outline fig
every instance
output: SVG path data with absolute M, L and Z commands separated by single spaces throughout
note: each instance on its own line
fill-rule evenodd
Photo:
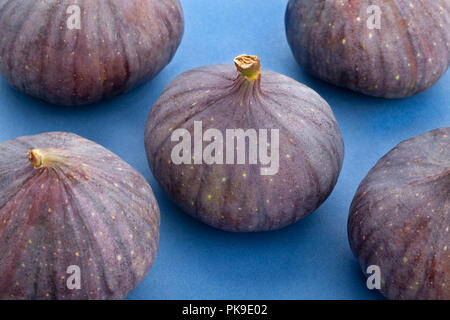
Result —
M 0 299 L 122 299 L 143 279 L 154 261 L 158 249 L 160 216 L 158 206 L 150 186 L 138 172 L 117 156 L 98 144 L 70 133 L 53 132 L 18 138 L 0 143 L 0 227 Z
M 361 183 L 351 205 L 348 223 L 348 233 L 350 245 L 364 272 L 371 266 L 377 266 L 379 271 L 379 288 L 386 297 L 393 299 L 450 299 L 450 222 L 449 218 L 450 204 L 450 127 L 433 130 L 402 142 L 378 161 Z
M 145 144 L 150 168 L 162 188 L 174 202 L 191 215 L 209 225 L 223 230 L 244 232 L 274 230 L 292 224 L 312 212 L 324 202 L 336 184 L 342 165 L 344 153 L 343 138 L 333 113 L 326 101 L 310 88 L 290 78 L 272 71 L 262 70 L 258 56 L 241 55 L 234 60 L 236 68 L 231 64 L 204 66 L 182 73 L 169 84 L 152 108 L 147 121 L 145 133 Z
M 357 1 L 323 0 L 310 1 L 304 0 L 290 0 L 286 9 L 285 23 L 288 42 L 297 61 L 304 69 L 314 76 L 330 83 L 372 96 L 388 98 L 400 98 L 416 94 L 429 88 L 444 75 L 450 65 L 450 4 L 446 1 L 411 0 L 374 1 L 364 0 Z
M 86 1 L 76 2 L 68 0 L 49 1 L 14 0 L 16 1 L 0 1 L 0 73 L 12 86 L 25 93 L 58 105 L 82 105 L 96 102 L 102 99 L 121 94 L 156 76 L 171 60 L 180 43 L 184 29 L 184 21 L 182 9 L 178 0 L 132 0 Z

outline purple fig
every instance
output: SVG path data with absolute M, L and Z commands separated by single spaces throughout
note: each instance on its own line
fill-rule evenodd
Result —
M 57 132 L 18 138 L 0 143 L 1 162 L 0 169 L 0 299 L 120 299 L 125 297 L 144 277 L 153 263 L 158 249 L 160 216 L 158 206 L 150 186 L 136 170 L 102 146 L 73 134 Z
M 32 96 L 60 105 L 78 105 L 91 103 L 125 92 L 154 77 L 170 62 L 182 38 L 184 27 L 183 12 L 178 0 L 132 0 L 86 1 L 76 2 L 68 0 L 51 1 L 14 0 L 16 1 L 0 1 L 0 73 L 14 87 Z
M 298 63 L 311 74 L 330 83 L 376 97 L 399 98 L 413 95 L 428 89 L 444 75 L 450 64 L 450 3 L 446 1 L 412 0 L 372 1 L 367 0 L 353 1 L 329 0 L 290 0 L 287 7 L 285 22 L 288 41 Z
M 343 139 L 332 111 L 326 101 L 311 89 L 286 76 L 267 70 L 262 70 L 257 56 L 241 55 L 235 59 L 236 68 L 231 64 L 204 66 L 185 72 L 172 81 L 152 108 L 146 125 L 145 144 L 151 170 L 161 186 L 174 202 L 191 215 L 214 227 L 230 231 L 261 231 L 278 229 L 291 224 L 308 215 L 322 204 L 335 186 L 341 169 L 344 153 Z
M 450 222 L 449 218 L 450 204 L 450 127 L 434 130 L 402 142 L 378 161 L 361 183 L 351 205 L 348 223 L 348 234 L 351 247 L 364 272 L 371 266 L 377 266 L 379 270 L 381 292 L 387 297 L 393 299 L 450 299 Z

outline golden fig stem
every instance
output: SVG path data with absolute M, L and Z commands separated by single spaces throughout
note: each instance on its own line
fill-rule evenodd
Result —
M 52 163 L 59 162 L 64 162 L 58 154 L 57 150 L 47 149 L 35 149 L 28 151 L 28 156 L 29 160 L 33 166 L 37 169 L 44 167 L 49 167 Z
M 234 62 L 237 68 L 237 71 L 244 76 L 248 81 L 252 82 L 260 78 L 261 70 L 261 66 L 260 61 L 258 57 L 254 55 L 248 55 L 244 54 L 239 56 L 234 59 Z

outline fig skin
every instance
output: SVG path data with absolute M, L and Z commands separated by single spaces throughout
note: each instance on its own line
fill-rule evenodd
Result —
M 184 30 L 184 21 L 182 9 L 178 0 L 123 0 L 101 1 L 82 0 L 75 3 L 71 0 L 49 1 L 9 0 L 0 0 L 0 73 L 15 88 L 31 96 L 45 100 L 58 105 L 80 105 L 92 103 L 123 93 L 156 76 L 171 60 L 180 43 Z M 69 29 L 67 22 L 71 15 L 67 13 L 67 8 L 77 3 L 81 10 L 81 29 Z
M 123 299 L 143 279 L 154 261 L 158 249 L 160 217 L 159 209 L 151 188 L 143 177 L 134 169 L 117 156 L 98 144 L 70 133 L 53 132 L 32 136 L 22 137 L 0 143 L 0 236 L 0 299 Z M 71 275 L 66 272 L 71 264 L 80 267 L 81 289 L 68 289 L 67 282 Z
M 450 64 L 450 3 L 446 1 L 413 0 L 405 1 L 395 0 L 391 1 L 371 0 L 352 1 L 322 0 L 311 1 L 301 0 L 289 0 L 285 18 L 286 32 L 289 44 L 298 63 L 312 75 L 330 83 L 372 96 L 388 98 L 400 98 L 416 94 L 430 88 L 444 75 Z M 369 29 L 367 23 L 371 15 L 366 12 L 371 5 L 377 5 L 381 10 L 381 29 Z
M 449 218 L 450 204 L 450 127 L 434 130 L 402 142 L 377 162 L 361 183 L 351 205 L 348 223 L 348 233 L 350 245 L 361 266 L 364 275 L 368 265 L 379 265 L 381 272 L 381 292 L 390 299 L 450 299 L 450 222 Z
M 294 223 L 310 214 L 325 201 L 336 184 L 342 165 L 344 153 L 343 139 L 334 115 L 327 102 L 311 89 L 286 76 L 267 70 L 261 70 L 258 57 L 242 55 L 249 59 L 254 59 L 253 82 L 231 64 L 204 66 L 182 73 L 169 84 L 152 108 L 147 121 L 145 133 L 145 144 L 150 168 L 162 188 L 177 205 L 194 217 L 213 227 L 228 231 L 244 232 L 263 231 L 278 229 Z M 203 132 L 210 128 L 218 129 L 225 136 L 225 129 L 268 129 L 269 142 L 271 129 L 279 129 L 279 172 L 274 175 L 261 175 L 260 169 L 267 166 L 245 164 L 174 164 L 171 160 L 171 150 L 178 143 L 170 141 L 172 132 L 179 128 L 184 128 L 194 137 L 193 121 L 202 121 Z M 246 150 L 250 149 L 246 138 Z

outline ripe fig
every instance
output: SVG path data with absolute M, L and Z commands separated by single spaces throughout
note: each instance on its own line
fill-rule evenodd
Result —
M 336 184 L 342 164 L 344 153 L 343 139 L 332 111 L 326 101 L 311 89 L 286 76 L 267 70 L 262 70 L 258 56 L 242 55 L 235 59 L 236 68 L 231 64 L 204 66 L 185 72 L 172 81 L 152 108 L 148 118 L 145 134 L 145 144 L 151 169 L 164 191 L 189 214 L 214 227 L 230 231 L 263 231 L 281 228 L 297 221 L 312 212 L 324 202 Z
M 450 299 L 450 222 L 449 218 L 450 204 L 450 127 L 434 130 L 402 142 L 378 161 L 361 183 L 351 205 L 348 223 L 348 232 L 350 245 L 365 274 L 368 266 L 378 266 L 379 270 L 381 292 L 387 297 L 393 299 Z
M 14 87 L 32 96 L 60 105 L 78 105 L 92 103 L 116 95 L 121 94 L 154 77 L 170 62 L 182 38 L 184 27 L 184 21 L 182 9 L 178 0 L 122 0 L 100 1 L 78 1 L 62 0 L 58 1 L 2 0 L 0 4 L 0 73 Z
M 312 75 L 338 86 L 345 87 L 372 96 L 390 98 L 400 98 L 416 94 L 429 88 L 444 75 L 450 64 L 450 5 L 448 1 L 408 0 L 376 1 L 363 0 L 359 1 L 322 0 L 309 1 L 305 0 L 290 0 L 288 4 L 285 19 L 287 38 L 297 62 Z
M 19 138 L 0 143 L 1 162 L 0 169 L 0 299 L 120 299 L 125 297 L 144 277 L 153 263 L 158 249 L 160 216 L 158 206 L 150 186 L 138 172 L 120 158 L 98 144 L 70 133 L 55 132 Z

